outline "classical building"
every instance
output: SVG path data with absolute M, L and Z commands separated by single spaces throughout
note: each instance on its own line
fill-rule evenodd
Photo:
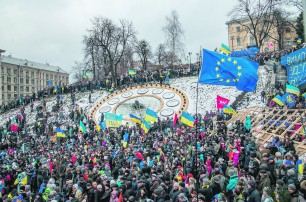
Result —
M 44 64 L 24 59 L 14 58 L 15 57 L 1 55 L 0 61 L 1 69 L 0 73 L 1 77 L 0 80 L 1 90 L 0 88 L 1 95 L 0 100 L 0 104 L 3 104 L 21 97 L 30 96 L 35 93 L 49 86 L 65 85 L 69 83 L 69 74 L 59 67 L 50 65 L 48 63 Z
M 230 21 L 225 23 L 228 27 L 228 44 L 231 51 L 235 51 L 239 50 L 246 49 L 250 46 L 254 46 L 255 44 L 255 39 L 249 32 L 248 28 L 244 26 L 252 27 L 249 19 L 241 19 L 239 24 L 237 21 Z M 276 26 L 275 28 L 273 24 L 269 33 L 269 36 L 264 39 L 262 47 L 260 47 L 260 51 L 271 51 L 278 50 L 278 42 L 274 39 L 278 38 Z M 288 27 L 284 32 L 282 42 L 284 44 L 282 44 L 284 48 L 291 48 L 296 39 L 297 35 L 295 31 L 295 29 Z

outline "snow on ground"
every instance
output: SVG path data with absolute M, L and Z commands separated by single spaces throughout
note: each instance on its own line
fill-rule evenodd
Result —
M 218 95 L 222 96 L 231 100 L 230 103 L 231 105 L 242 92 L 237 90 L 233 87 L 210 85 L 205 85 L 199 84 L 198 89 L 198 113 L 204 113 L 211 110 L 216 111 L 216 96 Z M 257 88 L 255 93 L 247 93 L 242 103 L 238 105 L 238 109 L 242 109 L 247 107 L 258 106 L 262 106 L 260 99 L 260 94 L 262 90 L 267 88 L 270 84 L 271 72 L 268 66 L 261 66 L 258 71 L 259 73 L 259 79 L 257 84 Z M 196 113 L 197 81 L 197 77 L 186 77 L 184 78 L 178 78 L 170 80 L 170 85 L 174 87 L 178 88 L 184 91 L 188 96 L 189 101 L 189 105 L 187 111 L 192 114 Z M 108 92 L 102 90 L 91 92 L 91 103 L 89 103 L 89 92 L 82 92 L 76 93 L 75 103 L 80 107 L 87 113 L 89 113 L 91 108 L 92 108 L 101 100 L 108 95 Z M 63 103 L 61 107 L 64 117 L 67 117 L 71 108 L 71 103 L 70 94 L 65 95 L 61 95 L 61 99 Z M 32 113 L 30 110 L 30 105 L 26 106 L 25 111 L 27 115 L 27 119 L 30 126 L 35 123 L 36 116 L 36 112 L 35 108 L 42 102 L 38 101 L 37 100 L 34 104 L 34 110 Z M 0 115 L 0 125 L 2 125 L 10 118 L 14 117 L 19 113 L 19 109 L 15 109 L 4 114 Z M 47 111 L 51 112 L 52 108 L 56 103 L 56 99 L 54 96 L 46 99 L 46 103 Z M 52 122 L 56 119 L 52 112 L 50 118 L 49 116 L 49 121 Z M 248 98 L 248 102 L 246 98 Z

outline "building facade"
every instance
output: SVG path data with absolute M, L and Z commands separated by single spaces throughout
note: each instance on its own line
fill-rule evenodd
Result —
M 246 19 L 244 19 L 238 22 L 234 21 L 230 21 L 225 24 L 228 26 L 228 44 L 231 51 L 237 51 L 241 50 L 246 49 L 250 46 L 255 46 L 255 37 L 250 34 L 248 28 L 246 27 L 251 27 L 251 25 L 250 20 Z M 277 29 L 272 24 L 272 26 L 268 35 L 263 41 L 262 47 L 260 47 L 260 52 L 274 51 L 279 49 L 278 41 L 274 39 L 278 39 Z M 292 46 L 295 42 L 297 35 L 295 31 L 295 29 L 288 27 L 284 32 L 282 38 L 282 47 L 284 47 L 284 49 L 288 48 L 292 48 Z
M 65 85 L 69 84 L 69 74 L 59 67 L 41 63 L 25 60 L 27 59 L 20 59 L 8 56 L 1 55 L 0 61 L 1 67 L 0 71 L 1 78 L 0 82 L 1 86 L 1 94 L 0 105 L 5 104 L 13 100 L 27 96 L 31 96 L 39 91 L 44 89 L 49 86 Z

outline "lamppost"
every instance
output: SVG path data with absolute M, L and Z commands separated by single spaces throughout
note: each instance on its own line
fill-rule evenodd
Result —
M 3 82 L 2 79 L 2 71 L 1 58 L 1 54 L 5 52 L 5 50 L 0 49 L 0 104 L 2 105 L 3 104 L 2 101 L 3 103 L 2 96 L 2 85 L 3 87 L 2 82 Z
M 192 52 L 188 52 L 189 58 L 189 74 L 191 70 L 191 56 Z

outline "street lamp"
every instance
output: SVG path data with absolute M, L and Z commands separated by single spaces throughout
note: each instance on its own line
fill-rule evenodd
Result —
M 189 74 L 191 70 L 191 56 L 192 52 L 188 52 L 189 58 Z
M 5 50 L 0 49 L 0 103 L 1 105 L 3 101 L 2 98 L 2 85 L 3 87 L 2 82 L 3 82 L 2 79 L 2 68 L 1 61 L 2 57 L 1 59 L 1 54 L 5 52 Z

